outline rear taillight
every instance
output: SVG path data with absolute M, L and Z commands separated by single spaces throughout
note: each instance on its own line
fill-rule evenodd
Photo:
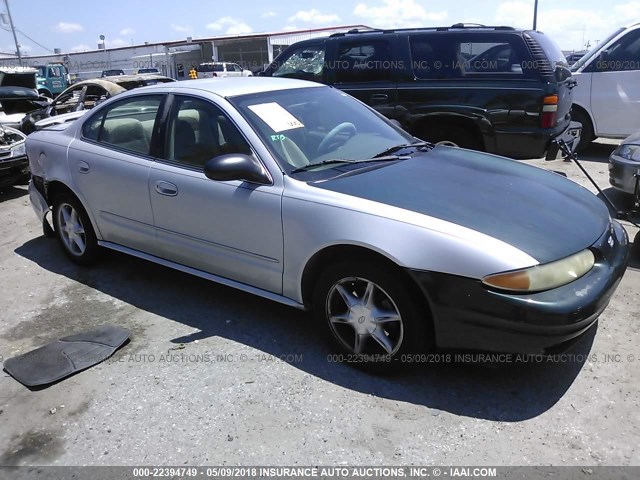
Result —
M 552 128 L 556 125 L 557 121 L 558 103 L 558 95 L 550 95 L 544 97 L 543 102 L 541 120 L 541 128 Z

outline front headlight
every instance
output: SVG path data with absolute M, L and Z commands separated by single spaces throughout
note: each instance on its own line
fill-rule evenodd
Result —
M 519 270 L 489 275 L 482 279 L 483 284 L 498 289 L 519 292 L 534 292 L 552 289 L 569 283 L 581 277 L 591 270 L 595 262 L 595 257 L 591 250 L 586 249 L 567 258 L 550 263 Z
M 624 159 L 629 160 L 635 160 L 640 161 L 640 145 L 626 144 L 622 144 L 617 147 L 614 151 L 612 155 L 616 155 Z
M 20 157 L 26 155 L 26 147 L 25 142 L 23 142 L 18 145 L 12 148 L 11 152 L 11 156 L 14 157 Z

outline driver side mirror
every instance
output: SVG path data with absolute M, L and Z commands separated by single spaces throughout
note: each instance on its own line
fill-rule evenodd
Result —
M 263 185 L 272 184 L 271 179 L 268 173 L 259 161 L 252 156 L 237 153 L 217 156 L 207 161 L 204 166 L 204 173 L 207 178 L 217 181 L 227 181 L 240 180 Z

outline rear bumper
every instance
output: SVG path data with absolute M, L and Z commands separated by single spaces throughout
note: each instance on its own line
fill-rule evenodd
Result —
M 29 174 L 29 166 L 27 157 L 25 156 L 14 159 L 4 161 L 0 160 L 0 187 L 4 187 L 13 185 Z
M 573 152 L 580 141 L 581 125 L 577 122 L 567 122 L 565 125 L 555 129 L 543 130 L 542 129 L 521 131 L 497 131 L 495 138 L 496 151 L 492 153 L 517 159 L 527 159 L 544 157 L 550 147 L 553 140 L 563 140 L 572 147 Z
M 610 229 L 592 246 L 597 258 L 594 268 L 583 277 L 567 285 L 548 291 L 523 295 L 503 293 L 487 289 L 479 280 L 432 272 L 409 271 L 422 289 L 431 307 L 435 331 L 436 343 L 438 348 L 465 349 L 483 351 L 532 354 L 545 353 L 556 347 L 580 336 L 590 328 L 608 304 L 625 271 L 629 253 L 627 234 L 621 225 L 613 221 Z

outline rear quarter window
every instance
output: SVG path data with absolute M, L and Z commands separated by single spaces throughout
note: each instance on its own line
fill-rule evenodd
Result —
M 410 37 L 411 67 L 416 78 L 437 80 L 454 79 L 513 79 L 532 78 L 528 68 L 531 62 L 531 58 L 521 38 L 515 35 L 476 33 L 462 34 L 430 34 L 414 35 Z

